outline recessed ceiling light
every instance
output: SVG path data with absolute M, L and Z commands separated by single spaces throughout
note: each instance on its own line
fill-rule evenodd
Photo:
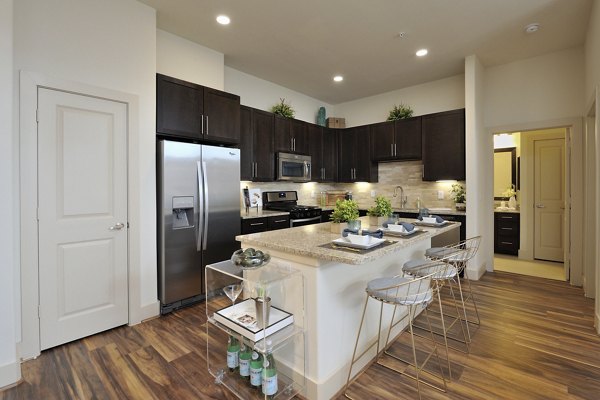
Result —
M 540 24 L 538 23 L 532 23 L 527 25 L 526 25 L 524 29 L 526 33 L 533 33 L 538 31 L 539 30 Z
M 416 54 L 418 57 L 422 57 L 428 54 L 428 50 L 426 49 L 421 49 L 417 51 Z
M 339 75 L 337 75 L 333 77 L 333 79 L 335 82 L 339 82 L 343 81 L 344 77 L 343 79 L 343 76 Z
M 230 23 L 230 19 L 228 16 L 224 15 L 218 15 L 216 19 L 218 23 L 223 25 L 227 25 Z

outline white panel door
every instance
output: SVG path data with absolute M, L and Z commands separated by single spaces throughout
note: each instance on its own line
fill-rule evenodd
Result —
M 565 196 L 565 139 L 550 139 L 548 140 L 535 140 L 534 145 L 534 175 L 534 216 L 535 220 L 534 235 L 534 259 L 564 262 L 564 218 Z
M 123 103 L 53 90 L 39 88 L 38 93 L 38 204 L 39 250 L 40 337 L 42 350 L 124 324 L 128 323 L 127 250 L 127 106 Z

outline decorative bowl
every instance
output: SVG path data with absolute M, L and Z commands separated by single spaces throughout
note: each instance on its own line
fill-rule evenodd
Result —
M 259 268 L 269 263 L 271 256 L 267 253 L 263 253 L 262 251 L 253 249 L 254 248 L 249 248 L 245 250 L 241 249 L 235 251 L 232 256 L 231 259 L 234 265 L 238 266 L 242 269 L 246 270 Z

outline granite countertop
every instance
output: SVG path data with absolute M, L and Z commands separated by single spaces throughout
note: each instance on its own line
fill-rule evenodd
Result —
M 467 215 L 466 211 L 459 211 L 454 208 L 428 208 L 430 214 L 439 215 Z M 394 208 L 393 211 L 396 212 L 401 212 L 414 213 L 419 214 L 419 209 L 403 208 L 405 209 L 398 208 Z
M 330 243 L 342 235 L 330 233 L 330 223 L 323 223 L 272 231 L 236 236 L 236 240 L 242 242 L 245 247 L 252 246 L 279 251 L 289 254 L 348 264 L 358 265 L 376 260 L 386 255 L 407 247 L 438 234 L 457 228 L 461 224 L 455 222 L 440 228 L 418 226 L 426 233 L 406 238 L 401 238 L 393 236 L 385 236 L 386 239 L 395 243 L 363 253 L 319 247 Z M 368 217 L 361 217 L 363 228 L 368 227 Z M 370 227 L 371 230 L 377 227 Z
M 263 210 L 261 206 L 258 208 L 254 207 L 249 209 L 249 211 L 247 214 L 245 209 L 240 209 L 240 214 L 242 219 L 249 219 L 266 217 L 275 216 L 289 215 L 289 212 L 281 211 Z
M 512 209 L 497 207 L 498 208 L 494 209 L 494 212 L 509 213 L 515 213 L 519 214 L 520 212 L 520 210 L 518 209 Z

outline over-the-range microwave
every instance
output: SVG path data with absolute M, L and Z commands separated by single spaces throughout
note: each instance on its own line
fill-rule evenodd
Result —
M 309 182 L 311 179 L 311 156 L 279 152 L 277 155 L 277 180 L 283 181 L 304 182 Z

